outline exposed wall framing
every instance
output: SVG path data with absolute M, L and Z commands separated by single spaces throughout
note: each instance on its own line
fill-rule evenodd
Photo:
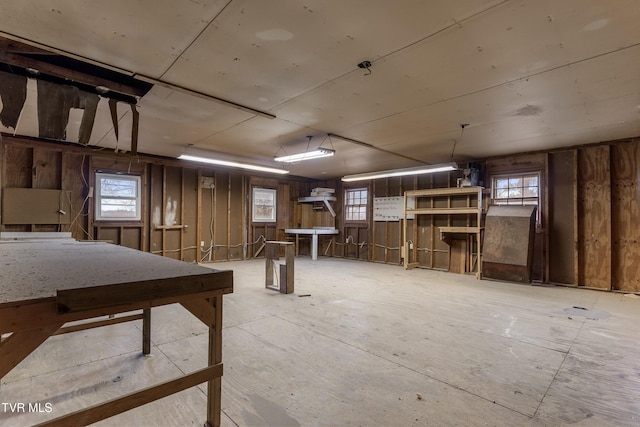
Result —
M 252 240 L 262 235 L 271 240 L 285 239 L 284 229 L 293 226 L 292 201 L 309 193 L 311 186 L 306 180 L 261 178 L 230 171 L 195 167 L 176 160 L 141 156 L 133 156 L 71 144 L 56 144 L 29 138 L 4 136 L 0 146 L 1 159 L 0 189 L 7 187 L 67 190 L 70 196 L 71 220 L 69 224 L 53 224 L 1 225 L 0 231 L 71 231 L 74 238 L 81 240 L 105 240 L 122 245 L 185 261 L 216 261 L 245 259 L 254 254 L 261 242 L 254 244 Z M 90 190 L 95 188 L 95 175 L 97 171 L 131 174 L 142 176 L 142 219 L 138 221 L 94 221 L 95 206 Z M 263 229 L 249 228 L 250 184 L 269 185 L 278 190 L 277 223 L 264 225 Z
M 325 214 L 297 203 L 298 197 L 307 196 L 314 187 L 336 188 L 335 219 L 331 218 L 340 234 L 320 237 L 319 254 L 393 264 L 401 264 L 401 222 L 373 222 L 371 209 L 368 222 L 359 224 L 344 223 L 344 184 L 338 180 L 320 181 L 252 176 L 226 170 L 199 168 L 170 159 L 124 155 L 77 145 L 45 142 L 37 139 L 3 135 L 0 144 L 0 195 L 4 188 L 67 190 L 70 201 L 70 221 L 66 224 L 2 224 L 0 231 L 32 232 L 69 231 L 79 240 L 100 239 L 187 261 L 215 261 L 244 259 L 258 255 L 263 240 L 287 240 L 283 229 L 301 227 L 303 222 L 329 221 Z M 527 154 L 487 160 L 485 178 L 495 173 L 541 170 L 542 228 L 537 230 L 534 269 L 542 280 L 574 286 L 640 293 L 640 140 L 623 140 L 544 153 Z M 94 201 L 90 194 L 97 170 L 136 174 L 143 177 L 143 220 L 136 222 L 100 222 L 94 220 Z M 460 252 L 473 246 L 459 242 L 452 247 L 441 241 L 437 231 L 439 226 L 466 226 L 467 219 L 435 215 L 416 219 L 407 224 L 414 246 L 414 256 L 422 268 L 462 270 Z M 400 196 L 407 190 L 454 187 L 457 173 L 375 180 L 368 184 L 370 198 Z M 251 223 L 251 189 L 254 185 L 276 189 L 278 197 L 276 223 Z M 309 247 L 301 245 L 302 253 Z
M 84 156 L 74 153 L 68 153 L 49 148 L 44 145 L 37 145 L 31 146 L 10 144 L 6 137 L 1 144 L 2 162 L 2 172 L 0 180 L 3 188 L 66 190 L 62 193 L 67 195 L 70 211 L 65 214 L 65 219 L 59 223 L 49 224 L 21 224 L 17 225 L 7 224 L 2 226 L 2 231 L 29 232 L 70 231 L 81 238 L 86 238 L 86 228 L 81 221 L 86 215 L 86 205 L 83 194 L 87 187 L 83 181 L 82 174 L 87 168 Z
M 117 244 L 145 251 L 149 251 L 148 239 L 149 222 L 148 218 L 149 210 L 147 203 L 142 202 L 142 219 L 138 221 L 94 221 L 95 215 L 94 197 L 87 191 L 85 197 L 89 196 L 87 202 L 90 222 L 88 227 L 90 235 L 89 239 L 110 241 Z M 113 156 L 91 155 L 89 174 L 85 179 L 89 182 L 92 189 L 96 189 L 95 173 L 99 171 L 114 173 L 122 173 L 142 176 L 142 195 L 148 194 L 148 163 L 129 156 Z
M 577 150 L 572 150 L 549 153 L 549 186 L 550 190 L 549 213 L 549 249 L 547 253 L 547 277 L 550 282 L 578 286 L 578 229 L 577 225 L 578 217 L 577 178 Z

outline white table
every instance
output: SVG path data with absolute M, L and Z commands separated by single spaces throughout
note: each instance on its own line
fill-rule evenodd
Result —
M 312 253 L 312 260 L 317 260 L 318 252 L 318 234 L 337 234 L 340 232 L 334 228 L 315 228 L 305 229 L 301 228 L 299 229 L 285 229 L 285 233 L 290 234 L 301 235 L 311 235 L 312 239 L 311 249 Z

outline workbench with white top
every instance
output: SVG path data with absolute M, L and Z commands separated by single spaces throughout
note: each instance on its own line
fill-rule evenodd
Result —
M 318 252 L 318 235 L 334 235 L 339 233 L 338 229 L 326 227 L 314 227 L 312 228 L 305 228 L 285 229 L 285 233 L 290 234 L 296 235 L 296 249 L 298 246 L 298 235 L 311 235 L 312 239 L 311 245 L 312 257 L 313 260 L 317 260 Z

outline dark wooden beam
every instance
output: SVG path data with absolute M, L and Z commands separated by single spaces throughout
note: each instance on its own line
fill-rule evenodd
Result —
M 136 87 L 111 80 L 87 74 L 79 71 L 56 65 L 18 54 L 2 50 L 0 50 L 0 62 L 19 67 L 38 70 L 39 73 L 48 75 L 64 79 L 94 87 L 102 86 L 107 88 L 111 91 L 131 96 L 140 97 L 145 96 L 146 89 Z
M 0 51 L 4 52 L 17 53 L 30 54 L 51 55 L 55 55 L 55 53 L 49 51 L 25 44 L 4 38 L 0 37 Z

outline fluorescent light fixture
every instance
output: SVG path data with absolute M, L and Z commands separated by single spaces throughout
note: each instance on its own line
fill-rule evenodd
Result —
M 444 163 L 411 168 L 389 170 L 344 176 L 341 181 L 348 182 L 366 180 L 370 180 L 382 178 L 412 175 L 431 173 L 456 170 L 458 169 L 457 164 L 453 162 L 449 163 Z
M 275 157 L 274 160 L 280 162 L 292 163 L 300 161 L 320 158 L 333 156 L 335 154 L 335 150 L 323 148 L 317 148 L 316 150 L 295 154 Z
M 245 169 L 257 171 L 273 173 L 280 174 L 287 174 L 290 172 L 287 170 L 255 165 L 222 160 L 214 159 L 206 157 L 194 156 L 183 154 L 178 157 L 178 159 L 198 162 L 229 167 Z

